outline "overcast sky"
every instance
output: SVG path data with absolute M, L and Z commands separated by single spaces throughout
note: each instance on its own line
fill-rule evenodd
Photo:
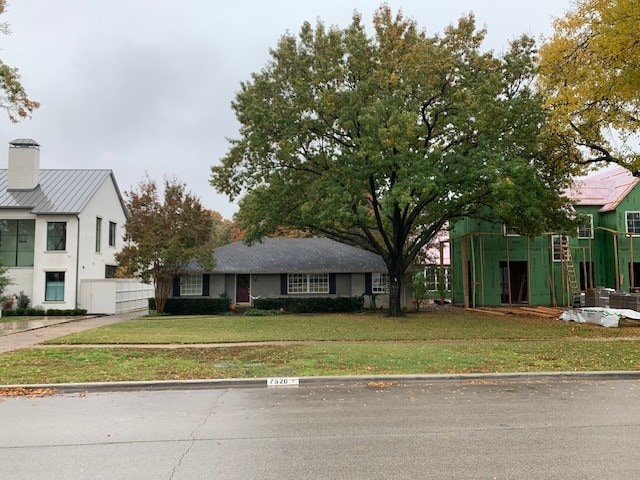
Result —
M 200 197 L 204 205 L 230 218 L 237 208 L 207 184 L 211 168 L 228 150 L 227 138 L 238 135 L 238 125 L 230 105 L 241 82 L 267 64 L 269 50 L 286 31 L 297 33 L 304 20 L 345 27 L 356 8 L 368 25 L 380 1 L 310 0 L 238 0 L 228 1 L 199 0 L 11 0 L 0 21 L 9 21 L 13 34 L 0 38 L 0 59 L 19 70 L 30 97 L 42 103 L 31 120 L 14 125 L 0 111 L 0 168 L 6 168 L 8 142 L 16 138 L 34 138 L 41 146 L 41 168 L 112 168 L 123 193 L 143 179 L 146 171 L 156 181 L 175 175 Z M 524 32 L 537 37 L 552 34 L 551 19 L 564 14 L 571 0 L 405 0 L 387 1 L 394 11 L 401 8 L 432 35 L 465 14 L 473 10 L 479 25 L 488 27 L 486 47 L 502 53 L 509 41 Z

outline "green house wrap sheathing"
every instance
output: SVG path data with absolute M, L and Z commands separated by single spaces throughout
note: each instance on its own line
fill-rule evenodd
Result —
M 558 257 L 554 260 L 554 236 L 556 240 L 555 256 L 559 257 L 559 237 L 551 233 L 533 238 L 510 235 L 498 218 L 495 222 L 467 218 L 452 224 L 450 234 L 451 263 L 453 272 L 453 302 L 464 306 L 466 293 L 468 306 L 495 306 L 509 304 L 522 304 L 534 306 L 570 306 L 574 300 L 573 290 L 568 283 L 569 274 Z M 596 287 L 606 287 L 624 291 L 640 285 L 640 187 L 637 179 L 624 169 L 615 169 L 583 181 L 569 194 L 576 202 L 575 211 L 592 219 L 592 226 L 586 223 L 580 238 L 578 232 L 567 238 L 578 288 L 582 291 Z M 468 276 L 468 282 L 463 281 L 466 272 Z M 466 257 L 467 269 L 462 266 Z

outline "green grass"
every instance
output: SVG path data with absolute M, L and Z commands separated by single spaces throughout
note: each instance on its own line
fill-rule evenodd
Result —
M 376 314 L 285 315 L 269 317 L 223 316 L 171 317 L 145 317 L 51 340 L 47 344 L 180 344 L 232 342 L 318 340 L 356 341 L 377 340 L 429 340 L 514 339 L 533 340 L 544 339 L 640 336 L 640 329 L 631 328 L 619 329 L 606 329 L 593 325 L 577 325 L 552 319 L 512 316 L 495 316 L 461 311 L 447 312 L 413 313 L 404 318 L 389 318 Z
M 216 349 L 193 348 L 179 349 L 132 349 L 122 348 L 88 349 L 74 348 L 28 349 L 0 355 L 0 384 L 187 379 L 209 379 L 329 375 L 463 373 L 486 372 L 583 371 L 616 370 L 640 370 L 637 341 L 580 341 L 568 342 L 553 340 L 532 342 L 468 342 L 368 343 L 318 344 L 277 347 L 270 346 L 228 347 Z
M 262 317 L 147 317 L 57 339 L 55 343 L 71 346 L 51 345 L 43 349 L 25 349 L 0 355 L 0 384 L 10 384 L 140 380 L 204 379 L 331 375 L 565 371 L 640 370 L 640 328 L 609 329 L 593 325 L 567 323 L 552 319 L 514 316 L 500 317 L 453 309 L 436 312 L 412 314 L 403 319 L 387 318 L 379 314 L 313 315 Z M 270 341 L 278 340 L 314 340 L 305 344 L 226 346 L 219 348 L 201 348 L 196 343 Z M 194 344 L 183 348 L 127 348 L 126 343 Z M 103 348 L 80 347 L 92 343 L 106 344 Z

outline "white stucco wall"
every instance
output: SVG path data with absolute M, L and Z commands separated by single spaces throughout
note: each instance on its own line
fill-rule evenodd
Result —
M 126 219 L 124 212 L 119 201 L 117 192 L 111 179 L 107 179 L 102 185 L 84 209 L 79 216 L 80 222 L 79 280 L 92 279 L 105 279 L 105 265 L 117 265 L 115 254 L 121 250 L 123 245 L 124 226 Z M 108 246 L 109 234 L 109 222 L 114 222 L 116 226 L 116 246 Z M 98 217 L 102 219 L 100 247 L 100 252 L 96 252 L 96 221 Z
M 34 267 L 14 267 L 9 269 L 9 275 L 15 283 L 7 288 L 6 294 L 14 294 L 23 291 L 30 297 L 32 306 L 41 306 L 46 309 L 68 309 L 79 308 L 79 285 L 82 280 L 105 279 L 105 265 L 117 265 L 115 255 L 123 246 L 124 225 L 126 218 L 119 199 L 118 193 L 112 181 L 109 177 L 101 186 L 79 215 L 33 215 L 27 210 L 18 210 L 6 209 L 0 212 L 0 218 L 9 220 L 24 219 L 35 219 L 34 259 Z M 64 301 L 44 301 L 46 272 L 65 272 Z M 66 247 L 64 251 L 47 251 L 47 222 L 66 222 Z M 96 217 L 102 218 L 101 241 L 101 251 L 96 253 Z M 116 222 L 116 246 L 108 246 L 109 222 Z
M 37 217 L 35 227 L 34 265 L 33 276 L 33 291 L 32 302 L 33 306 L 41 306 L 47 309 L 73 309 L 76 305 L 76 289 L 77 281 L 76 276 L 78 233 L 78 224 L 77 217 L 70 215 L 49 215 Z M 65 272 L 64 301 L 45 301 L 46 272 Z M 47 251 L 47 222 L 66 222 L 66 249 L 62 251 Z

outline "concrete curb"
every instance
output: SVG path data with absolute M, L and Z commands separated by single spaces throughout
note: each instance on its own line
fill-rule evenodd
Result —
M 319 377 L 299 377 L 299 386 L 359 385 L 374 382 L 389 382 L 401 384 L 420 383 L 463 382 L 509 382 L 559 380 L 569 381 L 578 380 L 640 380 L 640 371 L 597 371 L 595 372 L 552 372 L 518 373 L 455 374 L 408 375 L 335 376 Z M 0 389 L 54 389 L 64 393 L 95 392 L 112 392 L 158 390 L 192 390 L 242 388 L 267 388 L 267 378 L 252 378 L 248 379 L 215 379 L 189 380 L 106 382 L 45 384 L 0 385 Z M 284 386 L 271 388 L 293 388 Z

